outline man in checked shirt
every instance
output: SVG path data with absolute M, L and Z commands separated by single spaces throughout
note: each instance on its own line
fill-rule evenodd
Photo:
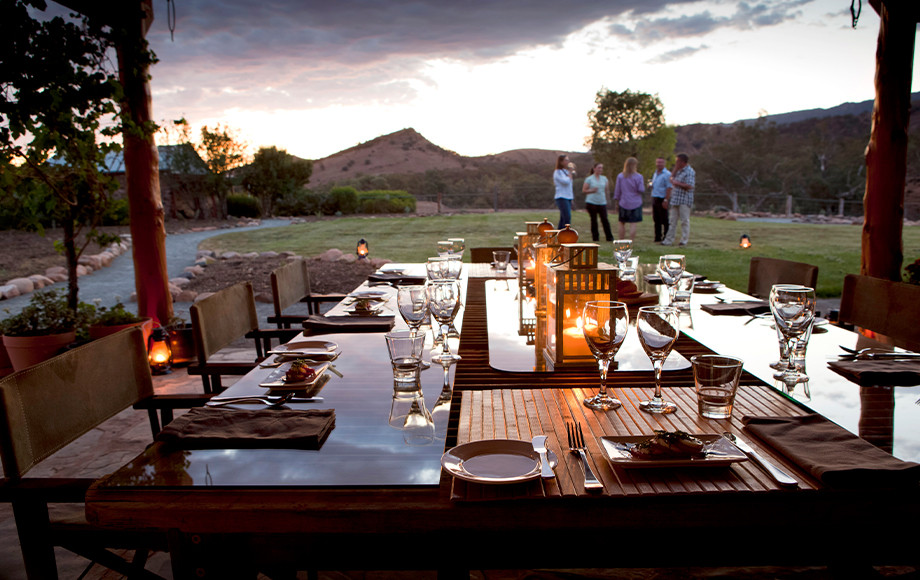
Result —
M 675 240 L 677 227 L 681 226 L 681 239 L 680 246 L 686 246 L 689 238 L 689 220 L 695 185 L 695 172 L 689 164 L 689 158 L 686 154 L 682 153 L 677 155 L 675 166 L 670 179 L 672 187 L 662 206 L 668 209 L 670 225 L 662 246 L 672 246 Z

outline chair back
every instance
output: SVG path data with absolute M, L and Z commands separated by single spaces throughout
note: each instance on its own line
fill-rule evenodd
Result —
M 190 307 L 190 314 L 193 325 L 193 332 L 199 363 L 205 363 L 208 357 L 251 331 L 258 330 L 259 325 L 252 286 L 249 282 L 243 282 L 225 289 L 197 302 Z
M 920 290 L 920 286 L 860 275 L 845 275 L 839 315 L 840 322 L 847 323 L 882 334 L 895 340 L 898 345 L 914 350 L 920 346 Z
M 298 302 L 311 293 L 310 282 L 306 260 L 296 260 L 271 272 L 271 279 L 272 295 L 275 315 L 280 317 L 285 309 Z
M 507 251 L 511 252 L 510 260 L 517 260 L 517 250 L 513 247 L 478 247 L 470 249 L 472 263 L 491 263 L 493 259 L 492 251 Z
M 16 481 L 38 463 L 139 400 L 154 395 L 142 329 L 134 327 L 97 340 L 0 379 L 0 453 L 5 476 Z
M 796 284 L 812 288 L 816 288 L 818 273 L 818 267 L 811 264 L 764 257 L 753 257 L 750 262 L 749 279 L 747 294 L 764 299 L 768 298 L 773 285 L 778 284 Z

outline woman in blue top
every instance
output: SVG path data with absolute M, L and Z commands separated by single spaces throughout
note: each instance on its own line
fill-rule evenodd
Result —
M 587 194 L 585 198 L 586 209 L 590 213 L 592 240 L 595 242 L 599 241 L 599 234 L 597 221 L 600 216 L 607 242 L 614 241 L 607 215 L 607 199 L 610 193 L 609 182 L 603 174 L 603 163 L 595 163 L 591 174 L 585 180 L 582 191 Z
M 637 172 L 638 162 L 637 158 L 629 157 L 624 164 L 624 170 L 617 177 L 613 199 L 618 202 L 619 224 L 619 235 L 620 239 L 635 239 L 637 223 L 642 221 L 642 194 L 645 190 L 643 176 Z M 626 238 L 625 231 L 626 222 L 630 224 L 630 237 Z
M 568 169 L 569 161 L 568 157 L 564 154 L 558 156 L 555 170 L 553 176 L 555 188 L 555 202 L 560 211 L 559 223 L 557 229 L 562 230 L 567 225 L 571 224 L 571 206 L 574 198 L 573 191 L 573 183 L 574 171 Z

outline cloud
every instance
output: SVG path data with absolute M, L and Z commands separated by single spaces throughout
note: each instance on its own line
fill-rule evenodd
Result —
M 729 16 L 717 16 L 707 10 L 700 13 L 671 17 L 663 17 L 637 21 L 632 29 L 620 23 L 614 23 L 608 28 L 611 34 L 625 40 L 634 42 L 644 46 L 663 40 L 703 36 L 722 28 L 731 28 L 739 30 L 750 30 L 762 27 L 773 26 L 795 18 L 800 14 L 797 8 L 813 0 L 786 0 L 774 1 L 766 0 L 756 4 L 744 2 L 739 3 L 736 12 Z
M 710 48 L 706 45 L 702 45 L 698 47 L 685 47 L 669 51 L 661 54 L 647 61 L 647 64 L 662 64 L 686 58 L 698 52 Z

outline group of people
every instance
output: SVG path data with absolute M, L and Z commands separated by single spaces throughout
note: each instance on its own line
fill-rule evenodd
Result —
M 653 216 L 655 227 L 655 242 L 667 246 L 674 245 L 678 227 L 681 231 L 680 246 L 686 246 L 689 240 L 689 220 L 695 186 L 695 173 L 686 154 L 680 153 L 677 157 L 673 172 L 665 168 L 666 160 L 662 157 L 656 158 L 656 170 L 649 182 L 653 204 Z M 613 196 L 618 208 L 619 239 L 627 239 L 626 227 L 629 223 L 629 239 L 635 239 L 637 223 L 642 221 L 643 194 L 646 190 L 645 179 L 638 172 L 638 159 L 631 157 L 625 161 L 623 171 L 617 176 Z M 586 194 L 585 205 L 591 219 L 592 241 L 599 241 L 598 221 L 601 222 L 607 241 L 614 241 L 607 213 L 607 201 L 610 195 L 610 186 L 607 178 L 603 174 L 603 164 L 595 163 L 589 176 L 584 180 L 582 192 Z M 555 202 L 560 212 L 558 230 L 571 223 L 571 210 L 573 199 L 574 168 L 566 155 L 559 155 L 554 173 Z

